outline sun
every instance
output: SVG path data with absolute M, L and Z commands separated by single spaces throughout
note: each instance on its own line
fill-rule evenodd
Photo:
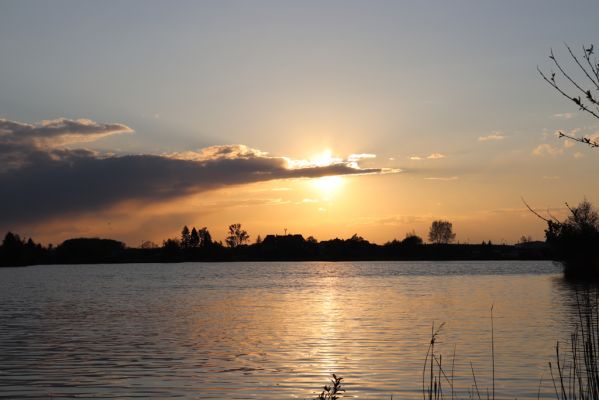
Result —
M 343 179 L 341 176 L 333 175 L 328 175 L 311 179 L 310 178 L 309 183 L 313 191 L 315 189 L 318 193 L 319 200 L 327 201 L 331 201 L 333 195 L 343 186 Z M 313 156 L 306 160 L 297 160 L 291 161 L 293 166 L 314 167 L 321 168 L 340 163 L 343 163 L 343 159 L 333 155 L 333 153 L 330 149 L 326 149 L 321 152 Z
M 316 179 L 312 181 L 313 186 L 317 189 L 324 201 L 325 200 L 331 200 L 334 194 L 339 191 L 343 184 L 343 178 L 340 176 L 325 176 Z
M 322 167 L 330 165 L 340 161 L 340 159 L 333 157 L 331 149 L 327 149 L 322 152 L 310 158 L 310 164 L 314 165 L 315 166 Z
M 330 175 L 332 176 L 324 176 L 313 180 L 312 183 L 313 187 L 318 191 L 323 200 L 329 201 L 335 193 L 339 191 L 343 184 L 343 178 L 339 176 Z M 343 161 L 340 158 L 334 157 L 332 152 L 329 148 L 310 158 L 310 163 L 315 166 L 324 167 Z

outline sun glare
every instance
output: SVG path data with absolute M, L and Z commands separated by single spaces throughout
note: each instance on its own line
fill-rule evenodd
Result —
M 318 191 L 323 200 L 330 200 L 333 194 L 342 186 L 343 180 L 341 176 L 325 176 L 313 180 L 312 184 Z M 340 158 L 334 157 L 332 152 L 329 148 L 310 158 L 309 162 L 312 165 L 320 167 L 325 167 L 342 161 Z
M 327 149 L 321 153 L 317 155 L 316 155 L 310 159 L 310 163 L 314 165 L 319 167 L 331 165 L 334 161 L 331 150 Z
M 333 194 L 338 191 L 341 187 L 343 183 L 343 178 L 340 176 L 326 176 L 315 179 L 312 183 L 316 189 L 317 189 L 324 200 L 330 200 Z

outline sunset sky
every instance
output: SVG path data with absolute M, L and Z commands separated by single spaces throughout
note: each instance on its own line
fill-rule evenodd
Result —
M 460 242 L 515 242 L 522 234 L 543 240 L 544 223 L 525 209 L 521 197 L 540 211 L 563 217 L 566 203 L 575 204 L 585 197 L 599 205 L 599 150 L 556 137 L 557 130 L 579 137 L 599 134 L 599 120 L 585 114 L 543 82 L 535 68 L 551 71 L 550 48 L 567 63 L 565 42 L 578 49 L 599 39 L 598 1 L 160 1 L 0 1 L 0 232 L 12 231 L 45 243 L 58 243 L 69 237 L 111 237 L 131 245 L 178 236 L 182 226 L 208 227 L 215 239 L 223 239 L 227 225 L 240 222 L 252 236 L 289 232 L 324 239 L 358 234 L 380 244 L 414 230 L 424 238 L 433 219 L 450 219 Z

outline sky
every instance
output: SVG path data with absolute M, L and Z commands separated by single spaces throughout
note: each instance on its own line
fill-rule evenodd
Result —
M 451 220 L 458 242 L 478 243 L 483 240 L 512 243 L 524 235 L 543 240 L 545 223 L 526 210 L 522 198 L 540 212 L 564 217 L 567 203 L 576 204 L 584 198 L 599 204 L 599 186 L 595 184 L 599 161 L 599 150 L 556 136 L 558 130 L 576 137 L 599 135 L 599 120 L 580 110 L 542 80 L 536 68 L 551 72 L 550 49 L 573 71 L 564 42 L 578 50 L 598 40 L 598 1 L 52 1 L 0 0 L 0 232 L 11 231 L 47 244 L 73 237 L 110 237 L 133 245 L 178 236 L 183 225 L 208 228 L 216 239 L 224 238 L 228 224 L 241 223 L 253 239 L 267 234 L 300 233 L 320 240 L 357 234 L 380 244 L 414 231 L 425 238 L 433 219 Z

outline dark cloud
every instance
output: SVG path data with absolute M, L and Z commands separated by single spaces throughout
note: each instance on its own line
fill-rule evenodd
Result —
M 104 156 L 88 150 L 57 148 L 52 144 L 30 138 L 53 138 L 59 141 L 69 137 L 77 138 L 111 134 L 117 131 L 129 132 L 131 128 L 118 124 L 99 124 L 92 121 L 79 122 L 61 119 L 61 122 L 30 125 L 0 119 L 0 161 L 4 164 L 0 171 L 0 220 L 6 228 L 21 223 L 35 222 L 54 217 L 74 215 L 101 210 L 127 200 L 155 202 L 184 196 L 225 186 L 279 179 L 302 178 L 313 178 L 330 175 L 367 174 L 385 172 L 380 169 L 361 169 L 352 161 L 344 161 L 325 166 L 307 166 L 292 168 L 289 159 L 282 157 L 272 157 L 263 152 L 240 145 L 214 146 L 200 151 L 165 155 L 146 155 Z

